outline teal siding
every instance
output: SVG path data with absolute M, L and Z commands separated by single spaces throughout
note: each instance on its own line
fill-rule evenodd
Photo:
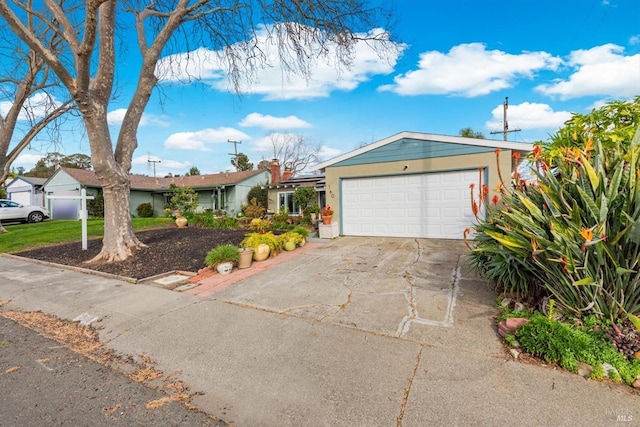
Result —
M 361 154 L 352 158 L 337 163 L 331 166 L 348 166 L 410 160 L 414 160 L 474 154 L 490 152 L 495 148 L 433 141 L 426 141 L 407 138 L 404 138 L 394 142 Z

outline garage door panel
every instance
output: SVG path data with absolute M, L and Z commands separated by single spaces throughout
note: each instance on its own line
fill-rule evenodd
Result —
M 474 223 L 469 196 L 469 184 L 478 180 L 478 170 L 439 173 L 430 173 L 368 178 L 343 179 L 342 190 L 343 233 L 347 235 L 443 238 L 461 239 L 465 228 L 469 227 Z

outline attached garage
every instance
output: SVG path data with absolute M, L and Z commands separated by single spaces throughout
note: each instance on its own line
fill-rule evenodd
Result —
M 476 220 L 472 210 L 470 185 L 474 185 L 476 197 L 482 185 L 487 186 L 492 197 L 499 182 L 498 163 L 502 174 L 509 179 L 512 168 L 512 153 L 517 152 L 523 157 L 533 148 L 530 144 L 416 133 L 404 132 L 320 164 L 316 168 L 325 171 L 327 201 L 335 209 L 334 219 L 339 220 L 340 234 L 350 236 L 406 237 L 427 238 L 461 239 L 466 228 L 472 227 Z
M 343 234 L 347 235 L 360 236 L 410 237 L 456 239 L 461 237 L 464 230 L 474 219 L 469 198 L 469 183 L 477 181 L 478 170 L 396 175 L 378 177 L 348 178 L 342 181 Z

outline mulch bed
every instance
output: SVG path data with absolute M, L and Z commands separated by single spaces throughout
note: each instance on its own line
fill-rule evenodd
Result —
M 218 230 L 194 227 L 179 228 L 175 226 L 145 231 L 136 233 L 137 237 L 148 246 L 136 253 L 134 257 L 122 262 L 85 264 L 98 254 L 102 247 L 102 239 L 88 240 L 88 249 L 83 251 L 80 242 L 69 243 L 44 247 L 14 254 L 19 256 L 66 265 L 79 267 L 137 279 L 141 279 L 176 270 L 196 273 L 205 266 L 204 260 L 208 251 L 221 244 L 229 244 L 238 245 L 245 236 L 246 230 Z

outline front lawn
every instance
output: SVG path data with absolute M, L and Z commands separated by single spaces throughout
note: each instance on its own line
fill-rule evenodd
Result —
M 82 239 L 82 228 L 81 221 L 59 220 L 57 221 L 47 221 L 40 223 L 33 223 L 4 226 L 8 233 L 0 233 L 0 253 L 12 253 L 48 245 L 73 241 L 78 241 Z M 134 231 L 163 227 L 173 223 L 172 218 L 132 218 Z M 104 229 L 104 219 L 88 219 L 87 224 L 87 235 L 89 239 L 102 237 Z

